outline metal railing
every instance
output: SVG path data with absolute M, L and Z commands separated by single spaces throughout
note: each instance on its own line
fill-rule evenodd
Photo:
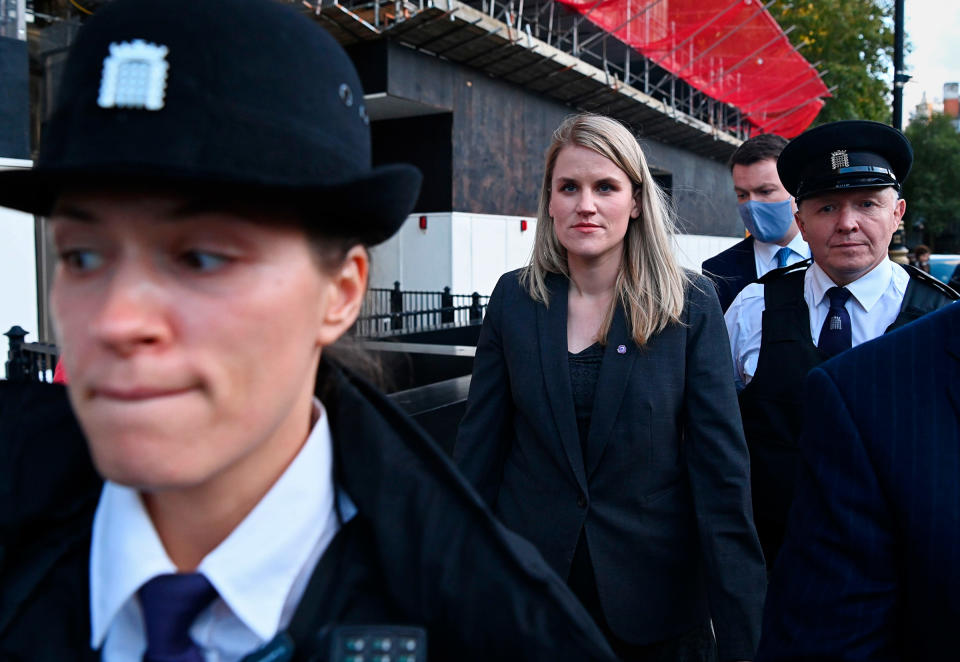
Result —
M 534 38 L 599 68 L 607 75 L 609 85 L 616 87 L 625 84 L 654 98 L 670 109 L 670 116 L 681 113 L 701 121 L 739 139 L 748 138 L 752 129 L 738 108 L 710 97 L 674 73 L 660 66 L 660 61 L 647 58 L 609 32 L 591 23 L 586 16 L 553 0 L 460 0 L 464 4 L 504 24 L 510 37 L 509 44 L 523 44 L 523 35 Z M 335 4 L 371 30 L 378 33 L 411 19 L 426 8 L 433 9 L 432 0 L 414 2 L 395 0 L 333 0 Z M 661 1 L 640 7 L 627 22 L 632 25 L 642 25 L 653 17 L 649 10 L 656 7 L 665 10 L 668 3 Z M 565 99 L 568 105 L 579 108 L 588 98 Z M 303 3 L 314 7 L 318 14 L 325 2 Z M 681 45 L 688 46 L 690 42 L 684 40 Z M 591 97 L 599 92 L 588 92 Z M 447 48 L 452 50 L 460 45 Z
M 469 295 L 451 294 L 449 286 L 440 291 L 402 291 L 399 282 L 394 282 L 394 289 L 374 288 L 368 290 L 359 316 L 352 330 L 353 335 L 363 338 L 375 338 L 480 324 L 489 298 L 475 292 Z M 60 350 L 54 344 L 24 342 L 28 332 L 16 325 L 4 334 L 9 340 L 8 358 L 5 364 L 7 380 L 52 382 Z
M 28 343 L 24 341 L 28 332 L 18 326 L 13 326 L 5 335 L 9 341 L 8 359 L 5 364 L 6 378 L 10 381 L 29 381 L 52 382 L 59 352 L 58 348 L 54 344 L 40 343 Z
M 449 286 L 440 291 L 404 291 L 400 289 L 400 284 L 397 280 L 392 289 L 374 288 L 368 290 L 365 301 L 353 330 L 354 335 L 367 338 L 395 335 L 453 327 L 480 324 L 489 298 L 475 292 L 469 295 L 451 294 Z

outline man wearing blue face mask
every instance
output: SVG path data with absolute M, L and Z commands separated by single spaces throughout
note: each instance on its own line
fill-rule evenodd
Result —
M 890 262 L 887 248 L 907 206 L 899 192 L 912 164 L 913 150 L 902 133 L 883 124 L 864 121 L 833 122 L 810 130 L 788 143 L 777 160 L 777 171 L 784 187 L 797 201 L 796 221 L 814 260 L 772 271 L 746 287 L 736 297 L 724 316 L 730 338 L 741 416 L 750 453 L 755 522 L 769 569 L 773 566 L 782 541 L 797 474 L 804 405 L 803 384 L 808 372 L 830 357 L 900 326 L 949 303 L 956 295 L 922 271 Z
M 704 262 L 701 271 L 715 283 L 722 310 L 726 311 L 738 293 L 750 283 L 774 269 L 784 267 L 809 258 L 809 248 L 799 233 L 794 217 L 796 206 L 792 197 L 782 185 L 776 167 L 777 158 L 788 142 L 776 134 L 763 134 L 745 141 L 732 155 L 729 162 L 741 218 L 751 236 Z

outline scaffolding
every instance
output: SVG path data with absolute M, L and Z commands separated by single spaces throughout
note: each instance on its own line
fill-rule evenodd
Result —
M 793 137 L 811 123 L 829 93 L 815 68 L 798 54 L 762 4 L 754 0 L 699 1 L 697 13 L 670 14 L 683 4 L 678 0 L 446 0 L 390 1 L 327 0 L 320 4 L 303 3 L 344 44 L 385 36 L 425 52 L 484 71 L 581 110 L 601 112 L 623 120 L 640 132 L 719 158 L 754 133 L 770 131 Z M 756 80 L 757 71 L 769 72 L 762 63 L 773 54 L 781 58 L 776 86 L 769 75 Z M 742 53 L 738 61 L 729 61 L 732 44 L 738 44 Z M 782 72 L 784 58 L 791 58 L 792 71 Z
M 793 27 L 784 31 L 768 11 L 774 0 L 763 4 L 756 0 L 558 0 L 595 25 L 708 97 L 737 108 L 749 124 L 765 132 L 777 132 L 789 138 L 798 135 L 812 122 L 823 105 L 822 97 L 830 95 L 816 68 L 804 59 L 786 37 Z M 596 33 L 586 41 L 599 38 Z
M 776 132 L 791 138 L 812 122 L 829 93 L 815 68 L 794 49 L 761 0 L 282 0 L 312 15 L 344 45 L 384 38 L 475 69 L 577 109 L 604 113 L 625 122 L 638 133 L 714 158 L 725 159 L 742 140 L 758 132 Z M 33 16 L 35 7 L 58 15 L 34 14 L 48 25 L 58 22 L 77 23 L 108 0 L 88 0 L 68 4 L 66 0 L 0 0 L 0 25 L 20 36 L 25 15 Z

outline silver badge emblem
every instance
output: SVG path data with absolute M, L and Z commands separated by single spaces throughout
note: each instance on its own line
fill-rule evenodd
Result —
M 101 108 L 138 108 L 153 111 L 163 109 L 168 69 L 166 58 L 169 49 L 165 46 L 153 44 L 138 39 L 130 42 L 111 43 L 109 47 L 110 53 L 104 60 L 98 103 Z
M 837 170 L 843 168 L 849 167 L 849 158 L 846 150 L 839 150 L 832 152 L 830 156 L 832 169 Z
M 622 344 L 617 346 L 617 352 L 620 354 L 625 354 L 627 350 L 627 349 L 625 345 Z
M 830 324 L 829 328 L 833 331 L 838 331 L 842 330 L 842 319 L 838 316 L 832 316 L 830 320 Z

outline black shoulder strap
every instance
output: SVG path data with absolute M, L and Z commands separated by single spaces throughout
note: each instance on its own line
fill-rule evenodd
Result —
M 772 311 L 787 306 L 801 305 L 806 311 L 806 304 L 804 298 L 804 280 L 806 271 L 812 261 L 808 260 L 769 272 L 755 282 L 764 284 L 765 309 Z
M 954 290 L 923 271 L 909 265 L 900 265 L 906 270 L 910 278 L 898 316 L 886 331 L 887 332 L 897 329 L 921 317 L 926 314 L 939 309 L 959 299 L 960 294 Z
M 943 283 L 927 273 L 913 266 L 900 264 L 900 266 L 906 270 L 912 281 L 916 281 L 925 285 L 939 293 L 943 297 L 950 301 L 960 300 L 960 293 L 948 285 Z M 907 293 L 909 295 L 909 287 Z M 904 303 L 906 304 L 906 297 Z
M 754 281 L 765 285 L 769 282 L 779 279 L 788 274 L 801 271 L 805 272 L 813 262 L 812 258 L 807 259 L 788 266 L 772 270 L 762 276 Z

